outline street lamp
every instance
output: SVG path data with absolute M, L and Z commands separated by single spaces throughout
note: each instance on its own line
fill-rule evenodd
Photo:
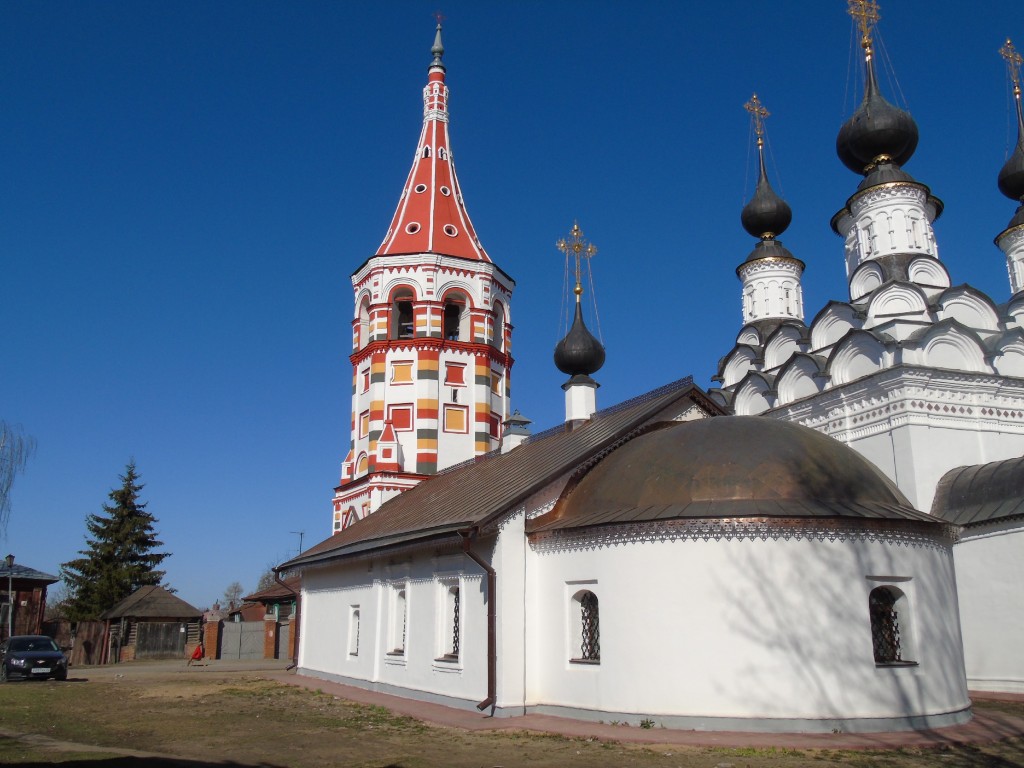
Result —
M 14 598 L 12 585 L 13 571 L 13 567 L 15 558 L 13 554 L 8 554 L 5 559 L 8 572 L 8 637 L 13 636 L 13 620 Z

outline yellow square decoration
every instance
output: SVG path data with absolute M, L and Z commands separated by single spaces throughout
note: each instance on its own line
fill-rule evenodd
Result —
M 412 368 L 412 361 L 404 361 L 402 362 L 394 362 L 392 365 L 392 376 L 391 383 L 396 384 L 413 383 Z
M 466 408 L 454 406 L 445 406 L 444 413 L 444 429 L 446 432 L 467 433 L 467 420 L 468 412 Z

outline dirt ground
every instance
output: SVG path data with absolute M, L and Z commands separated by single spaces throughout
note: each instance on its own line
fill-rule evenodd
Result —
M 1024 738 L 937 749 L 862 751 L 767 749 L 713 749 L 667 745 L 639 745 L 614 741 L 514 732 L 467 731 L 426 724 L 377 706 L 355 703 L 321 691 L 304 689 L 268 679 L 268 672 L 239 666 L 187 669 L 181 665 L 128 665 L 76 670 L 68 683 L 33 681 L 0 685 L 0 764 L 127 767 L 132 766 L 203 766 L 207 765 L 374 768 L 511 768 L 518 765 L 539 768 L 626 766 L 689 768 L 751 768 L 838 764 L 848 766 L 950 766 L 957 768 L 1024 766 Z M 1017 703 L 985 704 L 1024 717 L 1024 705 Z

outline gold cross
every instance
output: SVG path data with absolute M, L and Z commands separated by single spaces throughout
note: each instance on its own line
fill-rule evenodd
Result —
M 582 231 L 577 222 L 574 221 L 569 240 L 562 238 L 557 241 L 556 247 L 568 257 L 573 256 L 575 263 L 575 285 L 574 292 L 578 301 L 582 293 L 581 276 L 581 258 L 592 258 L 597 252 L 597 248 L 585 240 Z
M 759 146 L 763 145 L 764 123 L 764 119 L 770 116 L 770 112 L 765 108 L 755 92 L 749 101 L 744 105 L 744 109 L 749 112 L 754 123 L 754 127 L 757 137 Z
M 881 19 L 878 3 L 874 0 L 848 0 L 848 13 L 857 22 L 861 32 L 862 40 L 862 46 L 865 50 L 870 51 L 872 41 L 870 34 L 873 27 Z
M 1011 40 L 1008 37 L 1003 47 L 999 49 L 999 52 L 1006 62 L 1008 71 L 1014 85 L 1014 93 L 1019 96 L 1021 91 L 1020 80 L 1020 71 L 1024 58 L 1014 47 Z

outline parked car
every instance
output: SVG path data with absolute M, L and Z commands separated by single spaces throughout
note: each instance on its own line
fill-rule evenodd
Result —
M 34 635 L 22 635 L 9 637 L 0 646 L 0 682 L 16 678 L 29 679 L 41 679 L 52 678 L 58 680 L 67 679 L 68 659 L 51 637 Z

